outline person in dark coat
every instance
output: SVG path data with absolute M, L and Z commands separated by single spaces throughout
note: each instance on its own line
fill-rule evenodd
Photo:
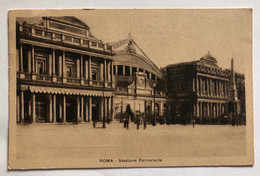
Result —
M 144 129 L 146 129 L 146 117 L 145 116 L 142 118 L 143 120 Z
M 140 117 L 141 119 L 139 111 L 136 116 L 136 122 L 138 131 L 139 130 L 140 122 Z
M 129 114 L 127 113 L 125 113 L 125 125 L 128 130 L 129 128 Z
M 194 129 L 195 123 L 195 119 L 192 119 L 192 124 Z

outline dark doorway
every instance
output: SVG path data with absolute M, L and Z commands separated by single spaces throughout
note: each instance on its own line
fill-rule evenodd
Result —
M 66 121 L 69 122 L 76 122 L 77 116 L 77 101 L 75 96 L 67 96 L 66 99 Z
M 100 99 L 96 98 L 92 98 L 92 119 L 95 123 L 96 122 L 99 120 L 99 107 Z
M 134 116 L 132 112 L 129 104 L 127 104 L 126 109 L 126 113 L 131 117 L 131 121 L 134 121 Z
M 36 122 L 47 122 L 47 118 L 49 110 L 48 103 L 48 99 L 46 95 L 44 94 L 36 94 L 35 107 L 36 105 Z

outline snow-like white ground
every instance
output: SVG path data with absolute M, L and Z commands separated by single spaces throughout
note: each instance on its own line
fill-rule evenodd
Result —
M 59 162 L 65 162 L 69 165 L 74 162 L 78 162 L 93 158 L 100 159 L 114 158 L 116 157 L 125 158 L 154 157 L 156 155 L 161 158 L 168 157 L 206 157 L 239 156 L 246 155 L 246 126 L 231 126 L 195 125 L 195 129 L 190 125 L 160 125 L 154 126 L 148 125 L 145 131 L 141 125 L 138 131 L 135 124 L 130 122 L 129 129 L 123 128 L 123 124 L 118 122 L 114 122 L 110 124 L 106 124 L 106 129 L 101 128 L 102 123 L 97 124 L 97 128 L 93 128 L 92 123 L 76 124 L 45 124 L 17 125 L 17 139 L 16 143 L 17 151 L 16 156 L 18 163 L 26 161 L 31 166 L 39 167 L 44 163 L 49 166 L 54 165 L 59 166 Z

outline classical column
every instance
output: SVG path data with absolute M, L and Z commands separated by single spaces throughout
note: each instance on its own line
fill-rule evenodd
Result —
M 114 79 L 114 68 L 113 61 L 111 61 L 111 67 L 112 71 L 111 72 L 111 76 L 112 88 L 116 87 L 115 86 Z
M 19 52 L 20 54 L 19 49 L 16 49 L 16 71 L 19 72 L 20 68 L 20 57 L 19 54 L 20 56 Z
M 108 79 L 108 82 L 112 81 L 111 80 L 111 62 L 110 60 L 107 64 L 107 68 L 108 76 L 107 75 Z
M 88 103 L 89 107 L 88 105 L 89 109 L 89 113 L 88 117 L 89 123 L 92 119 L 92 97 L 89 97 L 89 105 Z
M 113 122 L 114 118 L 114 103 L 113 105 L 114 101 L 113 103 L 113 97 L 111 97 L 111 119 Z
M 81 55 L 80 60 L 80 79 L 81 81 L 80 82 L 82 86 L 84 83 L 84 67 L 83 63 L 84 65 L 83 59 L 84 59 L 83 55 Z
M 225 97 L 229 96 L 228 95 L 228 90 L 227 81 L 225 81 Z
M 200 77 L 200 95 L 202 95 L 203 94 L 202 89 L 202 77 Z
M 216 80 L 216 95 L 218 98 L 219 94 L 219 80 Z
M 81 78 L 80 77 L 80 60 L 78 59 L 76 60 L 77 68 L 77 79 Z
M 107 61 L 108 60 L 104 59 L 104 77 L 105 87 L 107 87 Z
M 63 98 L 63 121 L 65 124 L 66 120 L 66 96 L 64 93 Z
M 209 103 L 207 103 L 207 116 L 210 116 L 210 110 Z
M 100 81 L 102 82 L 104 79 L 104 72 L 103 63 L 100 63 Z
M 32 119 L 34 123 L 36 120 L 36 109 L 35 98 L 35 94 L 33 91 L 32 96 Z
M 28 50 L 28 73 L 31 73 L 31 52 L 32 51 Z
M 80 98 L 78 94 L 77 96 L 77 122 L 81 121 L 80 120 Z
M 62 119 L 63 115 L 62 117 L 63 112 L 63 108 L 62 101 L 60 101 L 59 104 L 59 121 L 62 121 Z
M 85 122 L 88 122 L 89 120 L 89 102 L 88 97 L 85 97 Z
M 125 65 L 122 65 L 123 71 L 123 76 L 125 76 Z
M 35 54 L 34 46 L 32 46 L 32 51 L 31 56 L 32 62 L 31 60 L 32 66 L 32 80 L 36 80 L 36 71 L 35 60 L 35 56 L 34 52 Z
M 49 54 L 49 58 L 48 62 L 49 60 L 49 66 L 48 64 L 49 68 L 48 66 L 49 74 L 50 75 L 52 75 L 52 66 L 53 68 L 52 63 L 52 54 Z
M 20 71 L 23 72 L 23 47 L 21 43 L 20 48 Z
M 88 60 L 85 60 L 85 79 L 88 80 L 89 79 L 88 68 Z
M 104 118 L 107 118 L 108 114 L 108 105 L 107 102 L 108 104 L 107 98 L 104 97 Z
M 51 122 L 56 122 L 56 94 L 53 94 L 53 121 Z
M 31 57 L 32 61 L 32 71 L 35 75 L 36 71 L 35 68 L 36 70 L 35 65 L 35 56 L 34 52 L 35 54 L 34 46 L 32 46 L 32 53 Z
M 100 119 L 98 120 L 103 120 L 104 116 L 104 97 L 102 97 L 101 100 L 100 106 L 101 104 L 100 108 L 101 112 L 100 113 Z
M 52 60 L 52 67 L 53 75 L 56 75 L 56 62 L 55 58 L 56 60 L 55 55 L 55 51 L 53 48 L 52 58 L 53 62 Z
M 207 96 L 209 96 L 210 90 L 209 78 L 206 79 L 207 83 Z
M 92 60 L 90 55 L 89 57 L 89 63 L 88 61 L 89 65 L 88 69 L 89 71 L 89 85 L 92 85 L 92 73 L 91 62 Z
M 210 117 L 213 117 L 213 112 L 212 103 L 210 103 Z
M 220 116 L 219 115 L 219 103 L 216 103 L 216 117 Z
M 63 69 L 62 60 L 62 56 L 59 56 L 59 75 L 61 78 L 62 74 L 62 69 L 63 71 L 62 67 Z
M 196 107 L 197 113 L 197 117 L 199 117 L 200 116 L 199 111 L 199 102 L 195 103 L 197 104 L 197 109 Z
M 84 71 L 83 68 L 83 55 L 81 55 L 80 60 L 80 76 L 82 80 L 84 78 L 83 71 Z
M 49 94 L 49 120 L 47 121 L 52 122 L 52 117 L 53 119 L 52 112 L 52 106 L 53 108 L 52 101 L 52 94 Z
M 84 96 L 81 96 L 81 122 L 84 122 Z
M 24 91 L 21 90 L 21 98 L 20 96 L 21 100 L 20 99 L 21 103 L 21 118 L 20 122 L 22 122 L 23 124 L 24 120 Z
M 201 101 L 200 104 L 200 116 L 204 115 L 203 114 L 202 109 L 203 111 L 202 105 L 203 105 Z
M 213 92 L 212 85 L 212 79 L 210 78 L 209 82 L 210 80 L 210 87 L 209 85 L 210 89 L 210 95 L 211 97 Z
M 66 76 L 67 78 L 66 71 L 66 59 L 65 61 L 66 57 L 65 53 L 63 50 L 63 54 L 62 59 L 63 57 L 62 61 L 62 65 L 63 75 L 62 73 L 63 77 L 63 82 L 66 83 L 67 81 Z
M 112 112 L 111 109 L 112 108 L 111 101 L 111 97 L 108 97 L 107 100 L 108 108 L 107 109 L 107 113 L 108 119 L 111 119 L 112 115 L 111 117 L 112 114 L 110 113 Z
M 18 95 L 16 97 L 16 107 L 17 117 L 18 118 L 16 119 L 18 124 L 20 121 L 20 96 L 18 92 Z
M 199 95 L 199 80 L 197 75 L 196 79 L 196 83 L 197 95 Z
M 118 65 L 115 65 L 115 75 L 118 75 Z
M 133 67 L 129 66 L 130 73 L 130 77 L 132 77 L 132 68 Z M 150 74 L 151 74 L 151 73 L 150 72 Z M 150 78 L 151 80 L 151 77 Z

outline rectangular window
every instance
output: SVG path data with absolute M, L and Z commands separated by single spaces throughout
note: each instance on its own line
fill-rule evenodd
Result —
M 152 80 L 155 80 L 155 76 L 156 75 L 152 74 Z
M 148 79 L 150 79 L 149 74 L 149 72 L 147 71 L 145 71 L 146 74 Z
M 97 73 L 96 72 L 92 72 L 92 80 L 97 80 Z
M 36 73 L 39 74 L 45 74 L 46 72 L 46 60 L 42 59 L 36 59 Z
M 37 62 L 37 73 L 40 74 L 44 74 L 44 66 L 43 62 Z
M 122 65 L 118 65 L 118 75 L 123 75 L 123 66 Z
M 70 77 L 72 77 L 72 66 L 67 66 L 66 70 L 67 68 L 67 75 L 65 76 Z
M 132 67 L 132 73 L 134 74 L 137 70 L 137 68 L 136 67 Z
M 115 70 L 116 66 L 114 64 L 113 67 L 113 71 L 114 73 L 112 74 L 116 75 L 116 68 Z
M 130 76 L 130 67 L 129 66 L 125 66 L 125 76 Z
M 139 69 L 139 72 L 143 72 L 143 69 Z

